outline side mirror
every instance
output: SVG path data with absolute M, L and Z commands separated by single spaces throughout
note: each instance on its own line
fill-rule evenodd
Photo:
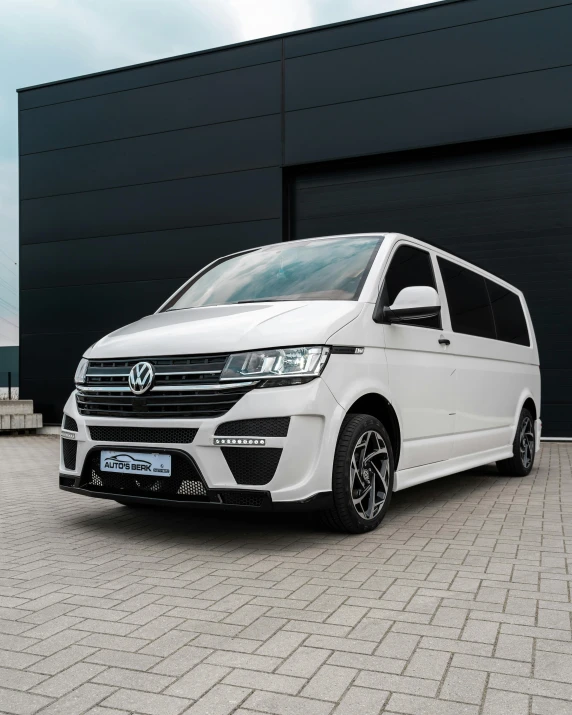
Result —
M 407 323 L 438 316 L 441 310 L 440 299 L 438 293 L 434 288 L 427 286 L 410 286 L 401 290 L 394 302 L 391 306 L 383 308 L 383 321 L 387 323 Z

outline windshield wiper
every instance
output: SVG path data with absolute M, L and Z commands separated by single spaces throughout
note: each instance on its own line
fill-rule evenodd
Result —
M 297 298 L 269 298 L 267 299 L 261 299 L 243 300 L 227 303 L 215 304 L 211 304 L 195 306 L 190 306 L 179 308 L 169 308 L 163 312 L 170 312 L 180 310 L 185 310 L 204 307 L 219 307 L 232 305 L 252 303 L 272 302 L 276 302 L 299 301 L 303 299 Z

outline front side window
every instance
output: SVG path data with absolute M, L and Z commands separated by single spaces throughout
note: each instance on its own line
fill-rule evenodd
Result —
M 383 240 L 383 236 L 360 236 L 348 238 L 340 238 L 300 241 L 269 246 L 224 259 L 203 274 L 177 294 L 164 310 L 172 310 L 205 306 L 267 301 L 308 300 L 356 300 L 366 278 L 376 253 Z
M 455 263 L 438 257 L 438 262 L 444 284 L 453 331 L 480 337 L 495 339 L 496 335 L 491 306 L 484 277 Z
M 403 245 L 395 251 L 385 277 L 381 297 L 382 305 L 388 307 L 392 305 L 402 289 L 411 286 L 428 286 L 437 290 L 431 259 L 428 252 L 411 246 Z M 439 315 L 434 317 L 415 321 L 414 325 L 417 326 L 441 329 L 441 319 Z
M 504 341 L 526 346 L 530 346 L 530 339 L 521 300 L 517 294 L 493 281 L 486 279 L 486 283 L 492 307 L 497 336 L 498 340 Z

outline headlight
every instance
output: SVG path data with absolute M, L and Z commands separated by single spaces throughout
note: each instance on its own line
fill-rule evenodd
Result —
M 221 380 L 244 380 L 261 379 L 265 381 L 262 386 L 266 387 L 301 383 L 306 382 L 320 375 L 326 363 L 329 353 L 329 348 L 321 346 L 273 349 L 234 354 L 229 357 L 221 375 Z
M 89 361 L 83 357 L 80 361 L 75 374 L 74 380 L 76 384 L 80 384 L 84 383 L 87 371 L 89 365 Z

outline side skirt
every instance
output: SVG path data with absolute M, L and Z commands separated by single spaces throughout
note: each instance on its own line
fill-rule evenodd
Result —
M 500 460 L 512 457 L 512 447 L 504 447 L 464 456 L 404 470 L 398 470 L 395 475 L 395 482 L 394 491 L 398 491 L 415 485 L 484 465 Z

